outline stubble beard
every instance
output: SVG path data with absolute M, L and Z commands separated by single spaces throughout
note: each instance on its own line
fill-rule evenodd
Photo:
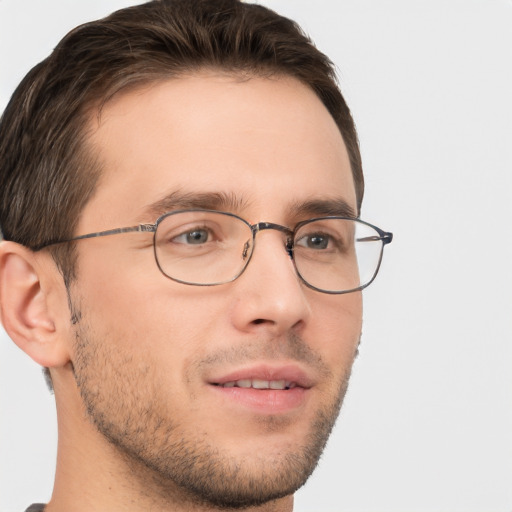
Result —
M 178 500 L 220 509 L 227 508 L 237 509 L 260 505 L 292 494 L 304 484 L 317 465 L 339 413 L 347 388 L 352 364 L 351 360 L 328 402 L 318 409 L 302 443 L 273 456 L 271 461 L 257 454 L 251 455 L 251 461 L 239 460 L 212 443 L 205 431 L 201 436 L 199 425 L 184 425 L 167 409 L 168 397 L 163 396 L 159 383 L 151 380 L 152 372 L 149 366 L 141 371 L 140 364 L 128 356 L 121 356 L 95 336 L 80 313 L 73 315 L 81 320 L 75 324 L 76 339 L 74 369 L 75 379 L 89 418 L 98 430 L 115 448 L 124 461 L 131 477 L 139 481 L 146 494 L 149 486 L 156 492 L 155 498 L 171 502 Z M 315 357 L 305 343 L 295 336 L 289 336 L 286 352 L 299 359 Z M 269 433 L 284 427 L 282 418 L 271 416 L 260 419 Z M 228 357 L 247 357 L 248 348 L 244 348 L 246 355 L 235 352 Z

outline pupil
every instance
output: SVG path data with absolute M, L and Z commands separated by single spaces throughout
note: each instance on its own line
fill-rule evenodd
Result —
M 203 230 L 196 230 L 198 231 L 193 231 L 187 234 L 187 241 L 192 244 L 194 244 L 203 243 L 207 241 L 207 232 Z
M 327 247 L 328 243 L 328 239 L 325 237 L 317 235 L 309 237 L 308 246 L 312 248 L 318 249 L 319 248 L 324 249 Z

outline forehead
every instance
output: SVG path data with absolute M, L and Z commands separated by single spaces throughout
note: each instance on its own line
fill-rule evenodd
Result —
M 153 205 L 172 195 L 219 194 L 235 198 L 230 209 L 249 210 L 256 216 L 279 216 L 281 221 L 290 205 L 318 199 L 342 199 L 356 210 L 355 192 L 346 148 L 335 122 L 313 91 L 295 79 L 285 77 L 241 79 L 207 72 L 161 82 L 122 94 L 107 104 L 99 117 L 94 117 L 89 143 L 93 152 L 99 155 L 103 173 L 94 196 L 86 207 L 81 219 L 82 228 L 97 229 L 108 228 L 117 223 L 154 221 L 145 217 Z

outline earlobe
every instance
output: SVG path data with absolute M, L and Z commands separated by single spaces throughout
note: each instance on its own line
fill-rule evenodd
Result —
M 49 295 L 52 291 L 51 278 L 47 275 L 49 271 L 48 265 L 42 266 L 34 253 L 28 249 L 16 243 L 4 241 L 0 243 L 0 317 L 7 333 L 16 344 L 33 359 L 43 366 L 49 367 L 60 366 L 66 363 L 68 359 L 63 341 L 58 333 L 56 318 L 49 304 Z

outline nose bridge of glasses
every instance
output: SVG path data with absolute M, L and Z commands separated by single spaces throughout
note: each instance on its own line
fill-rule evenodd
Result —
M 289 228 L 285 226 L 273 223 L 265 222 L 261 222 L 257 223 L 252 226 L 253 231 L 257 233 L 258 231 L 269 230 L 275 230 L 280 231 L 288 235 L 292 235 L 293 231 Z
M 279 224 L 267 222 L 260 222 L 251 226 L 255 237 L 258 232 L 266 230 L 275 230 L 285 234 L 287 236 L 285 244 L 285 248 L 289 256 L 293 259 L 293 243 L 292 241 L 294 232 L 289 228 L 285 226 Z

